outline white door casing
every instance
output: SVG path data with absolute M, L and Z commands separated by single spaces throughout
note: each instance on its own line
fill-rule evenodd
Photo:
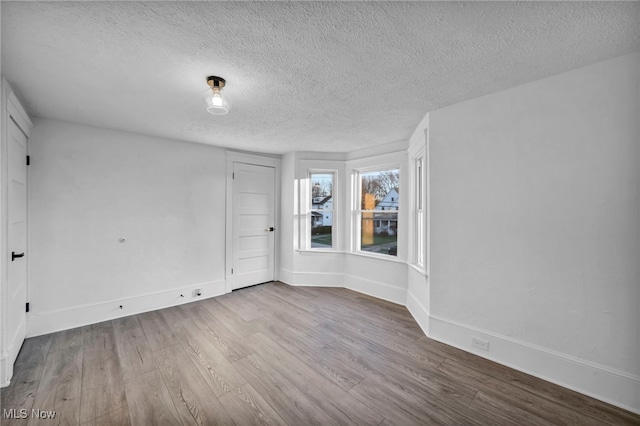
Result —
M 4 241 L 2 247 L 2 277 L 1 294 L 2 300 L 0 338 L 2 346 L 0 364 L 0 386 L 9 385 L 13 372 L 13 365 L 26 335 L 27 267 L 27 167 L 26 162 L 28 137 L 32 124 L 21 105 L 11 91 L 7 83 L 3 80 L 3 94 L 6 107 L 3 118 L 2 150 L 4 171 L 2 177 L 3 182 L 1 199 L 3 204 L 2 213 L 2 236 Z
M 232 178 L 233 183 L 232 268 L 232 290 L 274 280 L 275 272 L 275 171 L 273 167 L 234 162 Z

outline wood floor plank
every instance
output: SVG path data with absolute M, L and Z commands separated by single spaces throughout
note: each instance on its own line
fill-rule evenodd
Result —
M 132 425 L 136 426 L 161 425 L 171 426 L 180 425 L 181 421 L 160 373 L 158 370 L 153 370 L 142 375 L 125 381 L 126 397 L 130 420 Z
M 79 346 L 83 346 L 83 338 L 85 327 L 79 327 L 77 328 L 71 329 L 59 332 L 52 335 L 52 340 L 50 350 L 52 352 L 65 349 L 70 347 Z
M 348 312 L 344 313 L 342 309 L 328 308 L 320 308 L 319 314 L 343 327 L 357 332 L 373 340 L 375 340 L 391 348 L 411 345 L 424 335 L 424 333 L 413 330 L 409 333 L 403 328 L 388 326 L 379 326 L 377 322 L 365 316 L 352 312 Z
M 459 400 L 462 405 L 468 404 L 475 395 L 478 390 L 462 382 L 456 382 L 438 371 L 437 367 L 445 360 L 442 356 L 430 354 L 423 354 L 414 349 L 399 348 L 396 351 L 334 324 L 327 324 L 324 328 L 334 336 L 335 340 L 322 348 L 320 353 L 332 358 L 340 359 L 344 363 L 360 367 L 365 375 L 369 377 L 377 377 L 382 381 L 396 387 L 411 386 L 415 387 L 414 393 L 422 394 L 433 400 L 440 400 L 444 403 Z
M 314 296 L 310 296 L 306 294 L 305 290 L 300 287 L 290 286 L 279 281 L 275 281 L 269 284 L 275 292 L 284 296 L 288 299 L 293 300 L 300 300 L 298 301 L 314 299 Z
M 124 387 L 124 383 L 119 373 L 117 376 L 107 379 L 103 386 L 86 389 L 83 386 L 81 400 L 80 421 L 83 423 L 96 417 L 103 416 L 108 413 L 117 411 L 126 405 L 126 397 Z
M 12 409 L 19 410 L 24 409 L 30 411 L 33 406 L 51 344 L 52 334 L 25 339 L 14 365 L 14 370 L 10 385 L 2 389 L 2 409 Z M 4 425 L 20 424 L 24 425 L 26 421 L 19 419 L 10 419 L 3 416 L 2 423 Z
M 478 411 L 493 419 L 495 425 L 501 425 L 524 426 L 528 425 L 545 426 L 550 426 L 558 423 L 549 422 L 527 411 L 521 409 L 499 399 L 494 396 L 486 394 L 482 392 L 478 392 L 470 407 L 475 411 Z
M 289 315 L 295 317 L 297 323 L 301 323 L 309 327 L 313 327 L 325 321 L 326 319 L 315 311 L 311 312 L 294 305 L 276 295 L 267 294 L 263 295 L 252 296 L 261 299 L 256 301 L 256 305 L 261 306 L 264 313 L 263 317 L 274 314 L 272 313 L 280 313 L 285 312 Z
M 251 354 L 252 350 L 243 342 L 241 338 L 226 327 L 213 312 L 219 311 L 210 311 L 205 304 L 203 307 L 197 310 L 193 321 L 196 325 L 229 361 L 234 361 Z
M 124 380 L 146 373 L 156 368 L 153 355 L 147 343 L 144 332 L 136 316 L 129 316 L 113 320 L 113 324 L 120 367 L 122 376 Z
M 117 410 L 95 418 L 81 424 L 81 426 L 127 426 L 131 425 L 129 414 L 129 409 L 127 404 L 125 406 Z
M 199 371 L 180 344 L 158 350 L 154 354 L 157 364 L 179 416 L 184 424 L 212 425 L 217 424 L 233 424 L 233 422 Z
M 315 365 L 308 365 L 263 334 L 257 333 L 248 338 L 251 342 L 258 355 L 276 371 L 304 393 L 314 403 L 339 423 L 343 424 L 350 423 L 361 425 L 377 425 L 384 419 L 380 416 L 373 414 L 368 407 L 314 369 Z
M 439 425 L 444 424 L 439 422 L 420 411 L 415 410 L 404 398 L 388 391 L 370 379 L 366 379 L 349 390 L 349 393 L 357 398 L 366 405 L 374 412 L 388 420 L 391 424 L 411 426 L 412 425 Z
M 220 397 L 220 401 L 224 406 L 232 419 L 237 425 L 287 425 L 284 421 L 259 394 L 251 385 L 246 384 Z
M 185 350 L 213 391 L 216 396 L 221 396 L 245 384 L 246 380 L 240 375 L 232 365 L 217 348 L 214 344 L 192 321 L 180 323 L 174 326 L 173 330 Z
M 140 314 L 137 316 L 141 326 L 142 326 L 148 347 L 153 351 L 155 351 L 164 347 L 173 345 L 177 343 L 177 341 L 164 317 L 162 315 L 160 311 L 153 311 Z
M 470 383 L 484 393 L 501 399 L 508 402 L 513 407 L 524 411 L 552 423 L 567 424 L 595 425 L 602 424 L 602 421 L 572 410 L 561 409 L 555 404 L 543 397 L 511 385 L 493 377 L 466 366 L 455 360 L 448 359 L 437 368 L 450 377 L 461 382 Z
M 232 310 L 228 308 L 225 304 L 219 302 L 214 298 L 204 300 L 202 306 L 210 312 L 215 321 L 218 326 L 222 326 L 233 333 L 236 337 L 240 338 L 252 334 L 257 331 L 252 321 L 246 321 Z
M 308 364 L 314 364 L 319 372 L 346 391 L 367 377 L 362 371 L 348 363 L 344 363 L 340 360 L 322 356 L 320 348 L 327 343 L 322 338 L 321 333 L 317 333 L 301 324 L 290 323 L 285 315 L 274 312 L 270 318 L 264 318 L 262 326 L 265 334 L 270 336 L 288 351 Z
M 289 305 L 295 306 L 299 309 L 314 314 L 321 305 L 317 303 L 317 296 L 304 293 L 301 294 L 306 297 L 292 297 L 286 292 L 281 291 L 276 283 L 268 283 L 257 287 L 256 291 L 252 294 L 254 298 L 267 297 L 277 301 L 279 300 L 285 302 Z M 289 292 L 301 293 L 299 289 L 291 286 Z
M 44 368 L 46 358 L 49 352 L 52 338 L 52 334 L 30 338 L 25 340 L 14 365 L 14 373 L 11 382 L 11 389 L 18 391 L 32 389 L 34 383 L 39 382 Z
M 114 330 L 111 321 L 107 321 L 83 327 L 83 349 L 86 351 L 115 351 L 116 346 Z
M 5 414 L 5 411 L 16 410 L 15 413 L 19 413 L 23 409 L 30 413 L 33 406 L 39 381 L 34 382 L 30 382 L 30 386 L 22 386 L 19 392 L 14 393 L 12 389 L 6 388 L 2 389 L 2 403 L 0 407 L 3 411 L 0 414 L 2 419 L 0 423 L 4 426 L 11 425 L 21 425 L 23 426 L 28 422 L 20 418 L 14 418 L 12 414 Z
M 190 311 L 194 306 L 193 302 L 188 304 L 170 307 L 159 310 L 158 312 L 162 314 L 169 325 L 171 326 L 173 322 L 177 323 L 191 320 L 191 315 Z M 171 318 L 171 321 L 168 319 Z
M 249 322 L 262 317 L 260 306 L 256 304 L 250 296 L 251 294 L 251 289 L 240 289 L 242 290 L 237 290 L 219 297 L 215 299 L 216 301 L 230 309 L 244 321 Z
M 83 353 L 82 384 L 80 419 L 81 423 L 117 410 L 123 407 L 126 402 L 125 390 L 118 356 L 115 334 L 112 322 L 109 321 L 85 328 Z
M 369 319 L 385 325 L 394 325 L 399 327 L 412 329 L 420 335 L 422 335 L 421 330 L 409 312 L 406 307 L 389 302 L 372 299 L 370 296 L 362 295 L 351 296 L 352 291 L 344 289 L 334 289 L 331 291 L 325 292 L 316 299 L 318 303 L 318 309 L 336 309 L 347 308 L 348 312 L 353 312 L 364 315 Z
M 82 375 L 82 357 L 83 353 L 82 346 L 74 345 L 48 354 L 34 403 L 33 408 L 38 410 L 55 412 L 55 421 L 60 424 L 75 425 L 79 424 Z M 35 418 L 30 418 L 29 425 L 37 424 L 42 420 Z
M 411 366 L 427 368 L 435 368 L 441 364 L 446 358 L 440 354 L 422 350 L 411 346 L 403 346 L 393 345 L 392 348 L 357 332 L 347 329 L 336 323 L 329 321 L 318 326 L 317 329 L 321 330 L 332 339 L 335 344 L 341 343 L 350 347 L 355 351 L 363 351 L 372 356 L 383 360 L 394 359 L 403 366 Z
M 233 363 L 249 383 L 286 422 L 291 425 L 318 425 L 339 424 L 328 415 L 289 381 L 272 368 L 257 355 L 251 355 Z

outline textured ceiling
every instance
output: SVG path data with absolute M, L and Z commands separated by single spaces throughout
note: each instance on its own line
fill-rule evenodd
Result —
M 25 102 L 31 115 L 257 152 L 282 153 L 294 150 L 344 152 L 407 139 L 427 111 L 640 49 L 640 4 L 636 2 L 527 2 L 341 2 L 2 2 L 2 72 Z M 202 102 L 208 75 L 220 75 L 229 81 L 224 91 L 233 103 L 231 112 L 223 117 L 208 115 Z

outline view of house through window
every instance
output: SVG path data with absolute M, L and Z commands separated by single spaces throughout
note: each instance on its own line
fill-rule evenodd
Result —
M 310 215 L 311 225 L 310 229 L 311 235 L 311 248 L 333 248 L 333 233 L 332 233 L 334 217 L 334 202 L 333 197 L 334 173 L 310 173 L 311 197 L 311 204 Z
M 361 173 L 360 178 L 361 195 L 360 226 L 361 235 L 360 242 L 360 250 L 376 253 L 397 256 L 397 242 L 399 195 L 399 169 Z

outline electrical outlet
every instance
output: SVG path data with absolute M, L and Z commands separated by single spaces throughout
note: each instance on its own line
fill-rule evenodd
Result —
M 481 339 L 476 337 L 472 337 L 472 341 L 471 342 L 472 346 L 485 351 L 489 351 L 489 341 Z

